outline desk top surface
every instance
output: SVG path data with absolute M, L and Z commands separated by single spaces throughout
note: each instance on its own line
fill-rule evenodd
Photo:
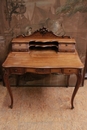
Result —
M 69 53 L 56 52 L 52 50 L 53 51 L 39 51 L 23 52 L 10 52 L 8 56 L 2 66 L 6 68 L 11 67 L 18 67 L 33 68 L 83 68 L 83 65 L 77 53 L 78 52 L 71 53 L 67 52 Z

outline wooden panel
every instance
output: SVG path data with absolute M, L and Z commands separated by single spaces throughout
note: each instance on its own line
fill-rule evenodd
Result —
M 28 72 L 40 74 L 47 74 L 51 73 L 51 69 L 47 68 L 26 68 L 26 70 L 24 71 Z
M 51 73 L 61 73 L 61 69 L 53 68 L 51 69 Z

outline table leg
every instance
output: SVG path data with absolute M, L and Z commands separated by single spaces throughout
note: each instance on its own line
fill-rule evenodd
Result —
M 66 82 L 66 87 L 70 86 L 69 85 L 69 83 L 70 75 L 66 75 L 67 80 L 66 78 L 67 81 Z
M 5 70 L 4 75 L 4 81 L 8 91 L 11 99 L 11 103 L 10 108 L 13 108 L 13 97 L 12 92 L 10 87 L 9 78 L 9 70 Z
M 79 72 L 76 76 L 77 76 L 77 80 L 75 88 L 72 95 L 71 102 L 71 109 L 75 108 L 74 107 L 73 103 L 74 101 L 75 96 L 79 88 L 81 81 L 82 77 L 80 69 Z

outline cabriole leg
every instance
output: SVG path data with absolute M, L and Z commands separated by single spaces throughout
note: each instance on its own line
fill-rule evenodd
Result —
M 75 108 L 74 107 L 74 104 L 73 104 L 75 96 L 78 90 L 82 79 L 81 71 L 80 69 L 77 75 L 76 73 L 77 79 L 77 80 L 75 88 L 72 95 L 71 102 L 71 109 Z
M 12 93 L 9 82 L 9 70 L 7 69 L 5 69 L 4 74 L 4 81 L 8 91 L 11 99 L 11 103 L 10 108 L 13 108 L 13 97 Z

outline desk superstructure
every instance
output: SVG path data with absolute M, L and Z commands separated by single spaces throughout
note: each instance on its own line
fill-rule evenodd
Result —
M 71 106 L 72 110 L 74 108 L 73 101 L 74 103 L 74 98 L 80 85 L 82 74 L 81 76 L 83 65 L 81 62 L 77 52 L 75 48 L 75 40 L 67 36 L 62 36 L 60 37 L 56 36 L 51 32 L 44 28 L 33 33 L 32 35 L 28 36 L 20 36 L 16 38 L 13 39 L 11 43 L 12 45 L 12 50 L 8 55 L 5 61 L 2 66 L 3 66 L 4 70 L 4 81 L 9 93 L 11 100 L 11 104 L 10 106 L 12 109 L 13 105 L 13 97 L 9 81 L 9 76 L 12 74 L 21 75 L 27 72 L 35 73 L 40 74 L 47 74 L 56 73 L 69 75 L 74 74 L 77 76 L 77 80 L 76 85 L 73 92 L 71 100 Z

